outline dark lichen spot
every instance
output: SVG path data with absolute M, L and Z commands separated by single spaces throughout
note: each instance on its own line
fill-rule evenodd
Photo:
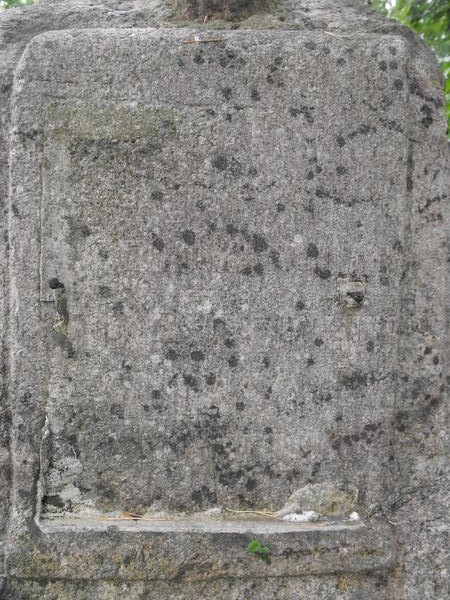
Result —
M 213 159 L 212 163 L 213 167 L 214 167 L 219 170 L 222 171 L 226 170 L 228 166 L 228 161 L 226 157 L 222 155 L 219 155 Z
M 386 71 L 388 67 L 386 62 L 384 61 L 380 61 L 378 64 L 379 68 L 383 71 Z
M 183 379 L 186 386 L 197 392 L 199 391 L 199 387 L 197 379 L 192 375 L 190 374 L 183 374 Z
M 160 190 L 156 190 L 151 193 L 151 199 L 155 200 L 156 201 L 162 201 L 164 197 L 164 195 Z
M 421 119 L 421 123 L 427 128 L 430 127 L 433 122 L 433 118 L 432 117 L 433 111 L 431 107 L 425 104 L 421 107 L 421 111 L 425 116 Z
M 318 347 L 321 347 L 323 344 L 324 343 L 322 339 L 321 338 L 317 338 L 314 340 L 314 344 Z
M 111 288 L 107 286 L 99 286 L 99 296 L 103 298 L 107 298 L 111 297 L 112 293 Z
M 268 426 L 267 425 L 264 429 L 264 432 L 267 434 L 271 434 L 273 431 L 272 427 Z
M 317 266 L 316 266 L 314 270 L 314 273 L 319 277 L 324 280 L 325 280 L 329 279 L 331 275 L 331 271 L 328 269 L 323 269 Z
M 77 226 L 77 230 L 80 235 L 80 236 L 85 238 L 91 235 L 91 231 L 89 227 L 88 226 L 83 224 L 78 227 Z
M 217 495 L 215 491 L 211 490 L 206 486 L 202 484 L 201 489 L 194 490 L 191 495 L 191 499 L 192 499 L 194 503 L 202 507 L 207 506 L 215 505 L 217 502 Z
M 123 315 L 124 313 L 124 306 L 123 302 L 119 301 L 115 303 L 112 308 L 113 312 L 118 315 Z
M 161 391 L 158 389 L 154 389 L 153 391 L 152 389 L 151 395 L 153 399 L 159 399 L 161 396 Z
M 195 54 L 193 59 L 196 64 L 204 64 L 205 62 L 205 60 L 203 56 L 203 50 L 199 49 Z
M 312 180 L 314 177 L 314 172 L 310 170 L 311 171 L 308 171 L 306 176 L 308 180 Z
M 310 50 L 315 50 L 317 48 L 317 44 L 311 41 L 309 41 L 305 43 L 305 47 Z
M 307 359 L 307 367 L 313 366 L 315 363 L 314 359 L 310 357 L 310 358 Z
M 260 253 L 268 249 L 268 245 L 265 239 L 262 235 L 257 234 L 253 234 L 252 239 L 252 246 L 255 253 Z
M 242 401 L 237 401 L 235 404 L 237 410 L 239 411 L 243 411 L 245 408 L 245 403 Z
M 119 404 L 115 403 L 111 405 L 110 412 L 113 416 L 114 416 L 121 420 L 125 419 L 124 418 L 124 407 Z
M 217 318 L 213 319 L 213 327 L 214 331 L 217 331 L 225 328 L 225 321 L 219 317 L 215 317 Z
M 246 482 L 245 486 L 248 491 L 250 491 L 254 490 L 257 486 L 257 482 L 255 479 L 249 478 Z
M 340 57 L 341 58 L 338 58 L 336 62 L 337 62 L 338 65 L 344 65 L 346 63 L 345 59 Z
M 432 347 L 428 346 L 426 346 L 424 350 L 424 355 L 430 355 L 432 352 Z
M 241 270 L 241 272 L 242 274 L 247 276 L 251 275 L 252 271 L 252 268 L 248 266 Z
M 309 124 L 312 124 L 314 121 L 313 111 L 315 110 L 315 106 L 301 106 L 300 108 L 292 107 L 289 110 L 290 115 L 294 117 L 296 117 L 300 115 L 302 115 Z
M 366 350 L 369 352 L 373 352 L 374 348 L 374 342 L 372 341 L 368 341 L 366 345 Z
M 336 439 L 331 442 L 331 448 L 335 450 L 339 450 L 341 446 L 341 441 L 340 439 Z
M 350 374 L 345 374 L 341 376 L 341 381 L 345 388 L 353 391 L 358 389 L 362 387 L 366 387 L 367 385 L 368 377 L 366 373 L 356 372 Z
M 230 87 L 226 87 L 221 89 L 221 92 L 223 96 L 226 100 L 230 100 L 232 96 L 232 90 Z
M 319 251 L 317 247 L 314 243 L 309 243 L 307 249 L 307 253 L 306 253 L 308 258 L 312 258 L 314 259 L 318 258 L 319 254 Z
M 263 364 L 265 368 L 269 368 L 270 364 L 270 359 L 268 357 L 264 357 L 262 361 Z
M 258 90 L 256 89 L 252 89 L 251 92 L 250 96 L 252 100 L 257 101 L 259 101 L 261 98 L 261 96 Z
M 239 233 L 239 229 L 232 223 L 230 223 L 226 225 L 226 232 L 231 235 L 231 234 L 235 234 Z
M 338 175 L 342 175 L 346 174 L 348 170 L 344 167 L 340 165 L 338 167 L 337 165 L 336 171 Z
M 305 306 L 304 302 L 300 300 L 298 300 L 295 306 L 296 310 L 299 311 L 300 311 L 304 310 Z
M 163 240 L 155 235 L 153 235 L 152 246 L 155 248 L 160 252 L 162 252 L 164 248 L 165 245 Z
M 227 338 L 224 342 L 225 346 L 229 348 L 235 347 L 236 343 L 234 339 L 232 338 Z
M 191 359 L 196 362 L 201 362 L 205 359 L 205 355 L 202 351 L 198 350 L 194 350 L 196 351 L 191 352 Z
M 281 203 L 278 203 L 276 207 L 277 208 L 277 212 L 281 212 L 285 211 L 285 205 Z
M 352 139 L 356 137 L 358 135 L 366 135 L 372 131 L 372 132 L 376 132 L 376 128 L 367 124 L 361 124 L 353 131 L 349 134 L 349 138 Z
M 209 373 L 205 378 L 207 384 L 210 385 L 214 385 L 216 380 L 216 375 L 212 373 Z
M 278 251 L 274 250 L 273 249 L 270 253 L 270 258 L 272 262 L 275 267 L 280 268 L 280 254 Z
M 260 263 L 258 263 L 253 266 L 253 271 L 258 275 L 262 275 L 264 271 L 264 268 L 262 264 Z
M 238 358 L 234 355 L 230 357 L 227 362 L 228 362 L 228 364 L 231 368 L 235 368 L 238 364 Z
M 217 405 L 213 404 L 208 407 L 207 412 L 208 416 L 212 418 L 216 419 L 220 417 L 220 411 Z
M 433 364 L 438 365 L 439 363 L 439 358 L 437 355 L 433 357 Z
M 58 508 L 64 508 L 65 506 L 64 500 L 59 496 L 57 495 L 47 495 L 43 497 L 43 503 L 49 505 L 54 506 Z
M 336 139 L 337 143 L 339 147 L 343 147 L 346 143 L 345 139 L 341 136 L 338 136 Z
M 394 82 L 394 87 L 399 91 L 403 89 L 404 87 L 404 82 L 400 79 L 395 79 Z
M 196 238 L 195 233 L 191 230 L 185 230 L 182 234 L 183 241 L 188 245 L 191 246 L 195 244 L 195 240 Z
M 313 465 L 312 469 L 311 474 L 313 477 L 317 475 L 320 470 L 321 466 L 321 463 L 319 462 L 315 462 Z

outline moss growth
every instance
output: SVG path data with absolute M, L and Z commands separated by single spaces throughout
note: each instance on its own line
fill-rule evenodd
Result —
M 176 134 L 178 114 L 175 110 L 162 108 L 147 108 L 140 110 L 130 110 L 123 108 L 103 108 L 97 109 L 93 107 L 63 107 L 52 104 L 47 107 L 46 116 L 49 125 L 48 130 L 51 136 L 55 139 L 67 143 L 77 140 L 99 141 L 105 139 L 113 141 L 134 141 L 140 139 L 157 139 L 166 134 Z

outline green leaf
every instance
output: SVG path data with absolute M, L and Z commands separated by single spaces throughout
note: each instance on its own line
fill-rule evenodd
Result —
M 260 553 L 262 548 L 261 542 L 257 539 L 255 539 L 251 541 L 248 546 L 248 552 L 251 553 Z

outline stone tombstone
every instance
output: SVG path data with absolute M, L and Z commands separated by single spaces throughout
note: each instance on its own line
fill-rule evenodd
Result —
M 0 456 L 3 465 L 0 597 L 7 599 L 98 598 L 306 598 L 437 599 L 445 597 L 446 444 L 445 407 L 446 376 L 444 236 L 447 151 L 443 97 L 438 64 L 421 41 L 397 24 L 387 23 L 358 1 L 128 1 L 43 1 L 32 8 L 0 12 L 0 198 L 5 209 L 2 269 L 3 405 Z M 257 539 L 268 551 L 247 551 Z

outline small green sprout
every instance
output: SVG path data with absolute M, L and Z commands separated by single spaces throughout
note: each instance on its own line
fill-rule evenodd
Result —
M 248 553 L 258 556 L 263 560 L 268 561 L 271 550 L 270 548 L 261 544 L 260 540 L 254 539 L 250 541 L 247 549 Z

